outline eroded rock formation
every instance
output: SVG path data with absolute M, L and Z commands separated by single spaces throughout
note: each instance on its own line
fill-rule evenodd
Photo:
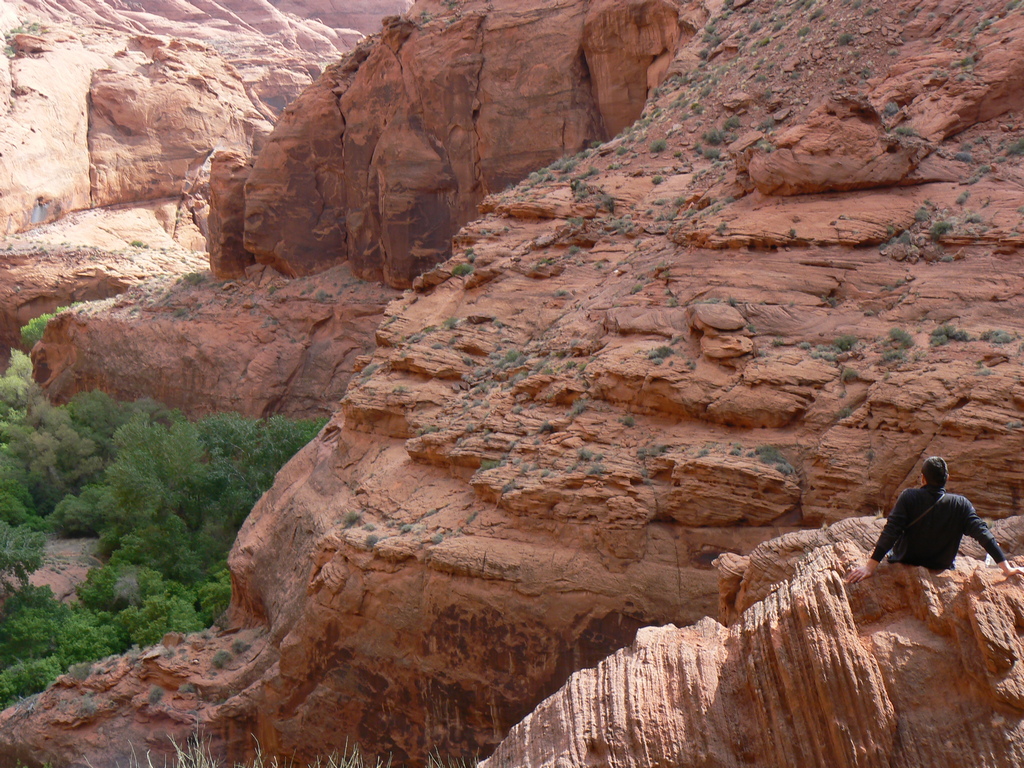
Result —
M 82 215 L 37 230 L 32 236 L 8 239 L 5 252 L 0 262 L 0 359 L 6 360 L 9 349 L 22 347 L 20 328 L 36 317 L 75 303 L 109 298 L 159 275 L 175 278 L 206 267 L 202 255 L 176 244 L 164 226 L 173 220 L 177 206 L 157 204 L 118 212 L 112 216 Z M 73 241 L 94 242 L 93 247 L 69 246 Z
M 726 14 L 713 9 L 697 35 L 682 42 L 639 122 L 612 141 L 567 158 L 482 203 L 482 218 L 457 232 L 454 258 L 425 272 L 385 310 L 372 356 L 359 361 L 340 408 L 322 434 L 289 464 L 249 518 L 232 553 L 232 628 L 267 632 L 264 648 L 225 703 L 204 699 L 196 717 L 224 753 L 243 758 L 253 732 L 271 753 L 305 758 L 351 741 L 418 763 L 431 748 L 458 754 L 484 753 L 574 670 L 631 639 L 637 626 L 692 622 L 715 612 L 715 558 L 744 554 L 779 532 L 874 513 L 917 478 L 922 456 L 944 454 L 954 468 L 950 488 L 969 495 L 988 518 L 1013 518 L 1020 512 L 1024 406 L 1020 379 L 1023 285 L 1016 263 L 1023 243 L 1024 123 L 1009 101 L 946 139 L 914 127 L 949 81 L 924 76 L 908 100 L 889 107 L 889 90 L 910 64 L 949 38 L 966 84 L 1003 40 L 1018 39 L 1024 12 L 1000 4 L 831 6 L 824 11 L 752 1 Z M 870 647 L 789 633 L 773 659 L 772 617 L 803 627 L 813 607 L 847 640 L 862 630 L 872 596 L 917 607 L 906 636 L 940 658 L 920 668 L 957 684 L 985 716 L 1014 717 L 1016 629 L 973 631 L 963 642 L 1003 637 L 983 652 L 992 666 L 966 671 L 945 638 L 973 614 L 995 622 L 1006 616 L 986 604 L 1010 591 L 993 571 L 882 579 L 864 587 L 865 604 L 845 600 L 838 575 L 863 549 L 842 542 L 813 554 L 791 582 L 757 577 L 732 561 L 729 611 L 748 609 L 749 634 L 704 623 L 662 643 L 658 633 L 640 635 L 653 658 L 672 646 L 685 652 L 676 669 L 722 670 L 735 644 L 769 669 L 794 670 L 794 680 L 766 689 L 764 712 L 800 693 L 794 664 L 813 656 L 824 680 L 856 680 L 865 709 L 793 709 L 834 718 L 799 724 L 848 764 L 876 759 L 878 743 L 938 764 L 990 735 L 992 762 L 1012 763 L 1014 730 L 980 726 L 945 743 L 911 741 L 917 711 L 923 724 L 960 717 L 949 702 L 917 700 L 904 682 L 883 677 L 898 668 L 903 626 L 890 625 Z M 40 759 L 82 760 L 72 736 L 100 731 L 124 705 L 119 693 L 96 695 L 107 714 L 68 726 L 60 709 L 102 678 L 83 684 L 68 680 L 0 721 L 0 745 L 36 749 Z M 715 735 L 723 761 L 789 754 L 813 742 L 741 742 L 733 730 Z M 790 186 L 758 190 L 750 169 L 779 146 L 791 151 L 773 172 Z M 117 719 L 117 737 L 158 747 L 165 733 Z M 983 80 L 992 93 L 1012 92 L 1012 67 L 993 67 Z M 855 163 L 855 146 L 898 154 L 896 165 Z M 685 641 L 702 636 L 711 660 L 687 655 Z M 720 701 L 739 707 L 749 693 L 732 683 Z M 922 595 L 949 595 L 951 609 L 927 608 Z M 394 21 L 385 37 L 409 30 L 401 51 L 421 32 Z M 128 318 L 106 326 L 108 339 L 127 337 Z M 163 732 L 185 732 L 172 713 L 159 716 Z M 822 148 L 823 126 L 850 140 Z M 126 671 L 122 691 L 147 678 Z M 842 750 L 877 739 L 863 754 Z M 779 593 L 752 607 L 774 582 Z M 849 726 L 847 741 L 829 723 Z
M 33 353 L 34 374 L 53 400 L 62 402 L 80 392 L 99 388 L 120 399 L 135 399 L 142 393 L 195 416 L 228 411 L 259 417 L 279 413 L 303 419 L 330 416 L 360 358 L 372 350 L 372 333 L 382 319 L 384 306 L 396 293 L 388 288 L 359 280 L 343 265 L 311 278 L 290 281 L 263 267 L 252 268 L 246 280 L 223 282 L 211 280 L 208 272 L 194 271 L 177 278 L 152 279 L 106 302 L 94 302 L 66 312 L 51 321 Z M 145 333 L 124 334 L 127 325 L 143 326 Z
M 956 570 L 935 575 L 922 567 L 882 566 L 873 579 L 856 586 L 843 585 L 842 575 L 869 553 L 881 522 L 863 518 L 849 521 L 828 537 L 804 532 L 766 544 L 744 561 L 729 564 L 747 581 L 771 581 L 758 602 L 746 605 L 727 627 L 709 618 L 685 629 L 672 626 L 641 629 L 634 644 L 591 669 L 581 671 L 514 729 L 482 768 L 547 768 L 598 763 L 616 768 L 662 765 L 754 766 L 773 765 L 827 766 L 958 765 L 1003 766 L 1013 764 L 1022 747 L 1024 646 L 1019 639 L 1024 593 L 1019 582 L 962 553 Z M 1020 549 L 1024 526 L 1000 526 L 1001 537 Z
M 208 156 L 219 143 L 249 151 L 270 131 L 270 124 L 254 106 L 236 72 L 214 52 L 198 44 L 144 36 L 115 36 L 108 30 L 56 28 L 45 33 L 41 47 L 26 41 L 28 34 L 13 37 L 14 57 L 1 62 L 12 95 L 2 107 L 6 116 L 1 134 L 0 187 L 5 191 L 0 209 L 3 232 L 7 235 L 52 221 L 77 210 L 166 199 L 178 202 L 183 217 L 194 218 L 187 196 L 199 182 Z
M 0 231 L 9 235 L 77 210 L 165 198 L 179 198 L 199 183 L 208 157 L 215 149 L 234 148 L 249 154 L 257 149 L 279 112 L 330 63 L 360 39 L 359 32 L 294 15 L 304 7 L 294 2 L 286 13 L 269 3 L 205 3 L 201 7 L 183 3 L 149 3 L 145 9 L 100 0 L 75 2 L 25 0 L 4 5 L 8 12 L 0 21 L 10 56 L 0 61 L 0 114 L 5 115 L 0 162 Z M 385 0 L 375 4 L 344 3 L 307 9 L 341 24 L 350 9 L 353 21 L 368 33 L 378 28 L 380 16 L 408 8 L 406 0 Z
M 476 206 L 486 194 L 502 189 L 558 157 L 578 151 L 592 141 L 609 138 L 638 117 L 649 93 L 661 82 L 679 42 L 694 32 L 681 11 L 688 5 L 670 0 L 632 0 L 628 3 L 574 1 L 557 3 L 481 2 L 445 3 L 423 0 L 405 17 L 388 18 L 380 38 L 362 45 L 344 63 L 332 68 L 284 114 L 266 149 L 257 158 L 245 187 L 245 247 L 255 259 L 289 275 L 305 275 L 347 259 L 361 276 L 402 287 L 450 253 L 450 237 L 476 214 Z M 214 261 L 222 276 L 235 276 L 239 270 L 219 267 L 237 260 L 219 258 L 217 242 L 210 243 Z

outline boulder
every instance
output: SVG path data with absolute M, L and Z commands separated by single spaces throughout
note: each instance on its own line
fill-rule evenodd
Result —
M 857 110 L 848 105 L 828 104 L 813 112 L 804 123 L 785 130 L 772 140 L 776 147 L 773 151 L 756 150 L 746 167 L 751 180 L 761 193 L 767 195 L 795 195 L 897 185 L 908 175 L 928 152 L 927 148 L 909 143 L 901 143 L 898 138 L 885 134 L 878 118 L 863 110 Z

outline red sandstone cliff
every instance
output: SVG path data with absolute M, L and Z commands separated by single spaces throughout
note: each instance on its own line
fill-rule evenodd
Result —
M 204 250 L 207 226 L 209 157 L 217 149 L 233 148 L 247 154 L 259 147 L 281 109 L 318 75 L 324 63 L 338 57 L 361 37 L 348 26 L 373 31 L 381 15 L 408 7 L 405 1 L 318 6 L 303 17 L 300 2 L 283 11 L 267 3 L 208 3 L 200 7 L 182 3 L 148 3 L 145 8 L 110 3 L 30 0 L 4 4 L 0 18 L 8 53 L 0 61 L 0 228 L 17 257 L 1 267 L 11 275 L 0 301 L 0 353 L 18 342 L 18 327 L 39 314 L 71 301 L 108 297 L 151 276 L 178 276 L 201 268 L 195 257 L 177 248 Z M 84 259 L 92 263 L 61 273 L 52 269 L 56 262 L 76 263 Z M 97 210 L 93 217 L 69 217 L 74 211 Z M 32 253 L 40 257 L 37 274 L 33 274 Z M 312 14 L 327 18 L 330 25 L 310 20 Z M 32 231 L 30 235 L 12 239 L 13 232 Z M 150 259 L 157 247 L 172 249 Z M 61 222 L 41 231 L 40 225 Z
M 5 192 L 0 214 L 5 235 L 49 221 L 75 210 L 180 196 L 194 187 L 211 152 L 228 147 L 252 153 L 282 109 L 330 62 L 357 42 L 361 34 L 345 26 L 348 19 L 369 33 L 379 27 L 379 17 L 407 8 L 405 0 L 309 7 L 293 2 L 286 12 L 267 2 L 225 3 L 147 3 L 145 8 L 96 0 L 24 0 L 6 5 L 0 24 L 10 54 L 0 62 L 1 112 L 7 116 L 0 134 L 0 188 Z M 329 18 L 332 27 L 310 16 Z
M 244 204 L 224 201 L 245 211 L 242 242 L 226 249 L 214 239 L 210 246 L 215 274 L 236 276 L 246 258 L 271 265 L 284 274 L 304 276 L 346 259 L 362 277 L 406 288 L 415 276 L 449 255 L 451 235 L 476 215 L 476 206 L 485 195 L 503 189 L 549 161 L 578 151 L 593 141 L 609 138 L 638 117 L 650 91 L 661 82 L 678 43 L 693 34 L 694 22 L 678 3 L 661 0 L 539 3 L 423 0 L 405 17 L 388 18 L 380 38 L 363 44 L 341 64 L 332 68 L 284 114 L 266 148 L 258 155 L 244 187 Z M 688 11 L 698 20 L 706 15 L 696 6 Z
M 330 425 L 290 463 L 250 516 L 232 553 L 232 630 L 261 636 L 257 657 L 240 657 L 230 685 L 127 718 L 148 684 L 173 692 L 191 674 L 181 661 L 124 662 L 86 682 L 70 680 L 0 718 L 0 744 L 35 751 L 36 758 L 81 759 L 102 727 L 114 751 L 129 737 L 156 748 L 198 720 L 232 758 L 247 754 L 253 732 L 270 752 L 304 758 L 353 741 L 420 762 L 428 749 L 484 754 L 574 671 L 631 642 L 639 625 L 684 624 L 715 612 L 717 556 L 746 553 L 779 531 L 873 513 L 916 478 L 922 456 L 942 453 L 953 466 L 952 486 L 994 519 L 1018 516 L 1022 492 L 1016 458 L 1024 444 L 1021 374 L 1024 137 L 1018 56 L 1024 12 L 998 4 L 781 7 L 755 0 L 728 11 L 712 6 L 696 35 L 682 43 L 638 123 L 612 141 L 561 160 L 483 202 L 483 218 L 458 231 L 454 258 L 426 272 L 386 310 L 372 358 L 363 361 Z M 858 678 L 870 708 L 826 709 L 862 744 L 957 715 L 960 700 L 1015 724 L 1016 589 L 1002 586 L 993 572 L 876 581 L 853 593 L 910 606 L 875 635 L 867 606 L 849 608 L 837 575 L 863 550 L 841 542 L 810 557 L 791 582 L 732 563 L 726 613 L 747 609 L 748 635 L 705 623 L 692 630 L 644 632 L 637 653 L 702 637 L 709 650 L 679 673 L 770 653 L 772 616 L 801 627 L 815 611 L 841 632 L 842 645 L 799 645 L 766 668 L 795 673 L 801 660 L 817 659 L 829 682 Z M 916 699 L 908 690 L 918 672 L 946 679 L 966 667 L 945 639 L 965 623 L 987 625 L 957 638 L 983 648 L 988 670 L 971 669 L 960 698 Z M 741 689 L 747 673 L 731 666 L 722 706 L 783 706 Z M 940 761 L 980 743 L 965 736 L 946 743 L 898 744 L 911 764 L 915 749 Z M 733 732 L 721 735 L 723 759 L 757 759 L 760 741 L 744 747 Z M 1012 731 L 996 727 L 989 764 L 1013 764 Z M 91 691 L 103 716 L 69 719 L 70 702 Z M 798 727 L 824 746 L 844 742 L 818 720 Z M 898 659 L 903 617 L 911 625 L 915 665 Z M 923 596 L 948 593 L 953 611 L 932 610 Z M 338 143 L 305 141 L 302 152 L 331 151 Z M 231 644 L 228 635 L 189 642 L 211 648 Z M 784 756 L 803 746 L 779 742 L 763 748 Z M 851 757 L 835 746 L 835 759 L 873 761 L 877 752 Z M 1004 537 L 1013 553 L 1022 545 L 1008 522 Z M 313 164 L 294 177 L 305 186 L 317 178 Z M 765 692 L 798 696 L 805 688 L 778 686 Z M 884 728 L 854 718 L 881 713 Z M 750 607 L 777 580 L 778 594 Z M 870 630 L 871 649 L 854 639 Z

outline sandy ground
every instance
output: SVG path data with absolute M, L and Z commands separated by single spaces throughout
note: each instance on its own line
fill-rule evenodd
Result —
M 52 539 L 47 542 L 43 566 L 30 576 L 30 583 L 36 586 L 49 586 L 59 600 L 67 602 L 74 598 L 76 586 L 84 580 L 90 568 L 103 565 L 93 554 L 97 543 L 97 539 L 85 538 L 76 539 Z

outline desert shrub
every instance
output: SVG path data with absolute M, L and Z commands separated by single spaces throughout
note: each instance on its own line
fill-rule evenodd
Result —
M 887 349 L 882 354 L 881 358 L 884 363 L 890 363 L 904 361 L 906 358 L 906 354 L 903 349 Z
M 953 230 L 954 226 L 952 222 L 944 220 L 940 220 L 932 224 L 929 230 L 929 234 L 934 241 L 940 240 L 942 236 L 946 235 Z
M 228 651 L 224 649 L 219 649 L 214 655 L 211 661 L 213 667 L 220 669 L 226 666 L 232 657 L 232 654 Z
M 889 341 L 897 346 L 905 349 L 914 346 L 914 341 L 912 335 L 902 328 L 895 327 L 889 330 L 888 337 Z
M 983 332 L 980 336 L 981 339 L 990 343 L 1000 345 L 1009 343 L 1014 340 L 1014 336 L 1006 331 L 1000 330 L 991 330 Z
M 465 263 L 461 263 L 452 268 L 451 275 L 458 277 L 470 274 L 474 269 L 472 265 Z
M 971 338 L 967 332 L 951 324 L 943 324 L 934 329 L 931 333 L 930 338 L 930 344 L 933 346 L 943 346 L 947 344 L 951 341 L 970 341 Z
M 856 345 L 859 339 L 855 336 L 850 334 L 845 334 L 836 338 L 834 342 L 835 347 L 844 352 L 852 350 Z
M 788 475 L 794 474 L 795 470 L 782 453 L 776 446 L 770 445 L 762 445 L 755 448 L 755 453 L 762 462 L 773 466 L 783 474 Z

